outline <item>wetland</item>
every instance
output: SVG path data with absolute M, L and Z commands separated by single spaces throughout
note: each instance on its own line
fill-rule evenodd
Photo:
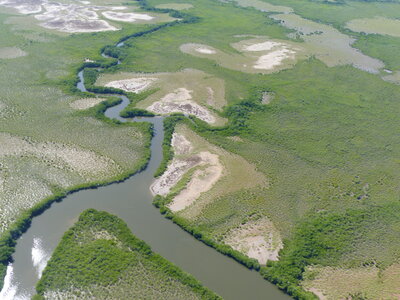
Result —
M 124 298 L 132 283 L 124 274 L 134 274 L 143 280 L 135 293 L 139 296 L 155 277 L 151 298 L 165 291 L 161 298 L 169 298 L 172 292 L 165 284 L 165 275 L 144 262 L 133 269 L 122 262 L 136 261 L 124 241 L 111 229 L 114 224 L 126 223 L 126 237 L 142 240 L 170 266 L 191 280 L 189 286 L 179 285 L 177 297 L 197 298 L 189 290 L 194 287 L 211 298 L 216 294 L 226 299 L 280 299 L 292 297 L 297 299 L 394 298 L 399 294 L 399 208 L 398 201 L 399 158 L 398 117 L 400 99 L 397 21 L 400 5 L 396 2 L 325 1 L 291 0 L 184 1 L 144 0 L 122 3 L 118 0 L 66 1 L 61 2 L 4 0 L 0 2 L 0 93 L 0 259 L 4 281 L 1 297 L 7 299 L 29 298 L 35 294 L 48 299 L 78 295 L 98 295 L 115 290 Z M 57 254 L 80 246 L 110 253 L 103 265 L 110 264 L 111 284 L 96 278 L 89 254 L 81 256 L 74 252 L 57 266 Z M 76 235 L 76 244 L 64 243 L 90 212 L 101 217 L 85 235 Z M 80 271 L 68 273 L 68 264 L 74 261 Z M 56 278 L 59 270 L 72 276 L 64 281 Z M 88 281 L 76 286 L 79 274 L 87 274 Z M 116 256 L 132 257 L 115 264 Z

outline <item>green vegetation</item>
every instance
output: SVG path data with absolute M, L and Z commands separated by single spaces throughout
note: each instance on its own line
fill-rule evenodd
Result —
M 125 223 L 116 217 L 105 212 L 101 212 L 90 209 L 81 214 L 77 223 L 65 233 L 60 243 L 54 252 L 43 273 L 42 277 L 37 285 L 37 291 L 40 296 L 55 295 L 66 297 L 78 297 L 83 300 L 87 294 L 98 299 L 109 299 L 110 297 L 120 299 L 137 299 L 141 298 L 152 299 L 221 299 L 216 295 L 204 287 L 195 279 L 159 255 L 152 252 L 150 247 L 132 234 Z
M 240 15 L 235 14 L 234 27 L 226 16 L 239 9 L 229 4 L 185 1 L 194 5 L 190 12 L 202 18 L 200 22 L 180 27 L 166 28 L 145 39 L 126 40 L 126 44 L 133 46 L 134 52 L 127 48 L 126 61 L 135 63 L 120 66 L 121 70 L 135 72 L 174 72 L 184 68 L 195 68 L 225 80 L 227 105 L 223 115 L 229 119 L 228 127 L 212 129 L 198 121 L 184 122 L 209 141 L 248 160 L 267 176 L 271 184 L 267 189 L 246 190 L 225 194 L 206 206 L 197 218 L 189 219 L 167 211 L 163 198 L 157 198 L 155 202 L 167 216 L 200 239 L 218 249 L 221 237 L 255 211 L 265 214 L 272 220 L 285 239 L 285 249 L 281 253 L 282 260 L 265 268 L 263 274 L 288 292 L 299 298 L 306 298 L 311 296 L 301 289 L 302 275 L 306 266 L 312 264 L 353 267 L 376 261 L 383 266 L 388 266 L 400 258 L 392 238 L 398 234 L 398 226 L 391 210 L 397 201 L 397 183 L 399 176 L 397 162 L 398 152 L 394 146 L 399 142 L 394 132 L 399 125 L 396 117 L 400 87 L 382 81 L 379 77 L 348 66 L 329 68 L 312 58 L 299 63 L 292 69 L 264 76 L 258 74 L 252 75 L 229 70 L 215 64 L 211 60 L 179 54 L 179 46 L 185 43 L 202 43 L 228 52 L 233 51 L 229 44 L 238 40 L 233 36 L 242 34 L 267 35 L 273 38 L 285 39 L 286 30 L 253 9 L 240 9 Z M 288 261 L 300 257 L 289 253 L 294 241 L 302 240 L 299 247 L 311 240 L 324 249 L 325 238 L 308 227 L 321 226 L 338 242 L 339 248 L 306 260 L 299 268 L 292 268 Z M 294 9 L 304 17 L 329 23 L 335 19 L 338 27 L 343 26 L 352 16 L 336 17 L 347 8 L 301 0 Z M 375 14 L 374 5 L 349 2 L 350 7 L 360 8 L 355 15 L 363 17 Z M 381 59 L 388 65 L 396 60 L 393 50 L 388 49 L 379 55 L 372 55 L 379 52 L 372 47 L 366 53 Z M 330 219 L 339 217 L 352 227 L 352 235 L 343 234 L 343 226 L 326 226 Z M 260 105 L 262 91 L 272 91 L 276 96 L 269 105 Z M 378 50 L 383 37 L 365 37 L 369 43 L 374 43 Z M 390 239 L 372 237 L 383 236 L 384 228 L 394 228 Z M 168 146 L 171 134 L 167 132 L 165 144 L 166 152 L 165 159 L 171 158 Z M 393 4 L 383 6 L 388 15 L 400 8 Z M 352 238 L 361 236 L 360 240 L 349 248 Z M 352 216 L 358 212 L 362 215 L 363 222 Z M 361 39 L 355 44 L 358 48 L 365 38 L 355 33 Z M 229 137 L 240 137 L 243 142 L 236 142 Z M 377 221 L 381 226 L 366 226 Z M 183 33 L 190 29 L 191 38 Z M 221 14 L 225 22 L 217 22 Z M 165 162 L 158 175 L 167 167 Z M 310 229 L 307 234 L 301 233 L 306 228 Z M 284 285 L 285 278 L 293 278 Z M 322 13 L 309 16 L 321 9 Z M 162 1 L 150 1 L 156 5 Z M 162 50 L 156 45 L 163 44 Z
M 116 64 L 116 60 L 102 58 L 100 50 L 106 44 L 114 44 L 125 37 L 156 28 L 160 25 L 126 24 L 120 31 L 95 33 L 66 35 L 44 29 L 33 24 L 33 16 L 21 16 L 1 8 L 0 19 L 2 26 L 0 33 L 1 46 L 19 47 L 28 55 L 9 59 L 0 59 L 1 68 L 0 77 L 2 84 L 0 88 L 0 121 L 2 150 L 7 150 L 0 153 L 0 212 L 1 229 L 0 233 L 1 273 L 0 286 L 8 263 L 14 250 L 15 241 L 29 226 L 32 218 L 47 209 L 52 202 L 63 198 L 66 194 L 81 189 L 99 186 L 122 180 L 146 166 L 150 153 L 151 125 L 138 123 L 130 124 L 121 124 L 106 119 L 103 113 L 107 107 L 117 104 L 119 100 L 112 99 L 86 111 L 74 111 L 69 104 L 82 97 L 94 97 L 90 92 L 83 93 L 78 91 L 76 87 L 78 71 L 86 67 L 110 67 Z M 84 163 L 88 158 L 93 159 L 91 164 Z M 84 58 L 89 58 L 94 62 L 84 62 Z M 70 152 L 74 152 L 74 156 L 67 157 Z M 46 152 L 49 146 L 51 151 Z
M 358 70 L 351 66 L 329 67 L 314 57 L 301 60 L 293 68 L 266 75 L 245 73 L 220 66 L 215 60 L 182 53 L 179 46 L 189 43 L 205 44 L 228 54 L 239 55 L 231 45 L 253 35 L 289 41 L 294 39 L 293 32 L 272 19 L 269 14 L 252 8 L 242 8 L 231 2 L 204 0 L 176 1 L 191 4 L 192 8 L 184 12 L 153 8 L 167 2 L 162 0 L 141 0 L 140 5 L 146 10 L 169 14 L 179 19 L 167 24 L 128 26 L 118 33 L 91 34 L 92 45 L 79 35 L 66 37 L 48 36 L 57 41 L 57 48 L 36 42 L 29 45 L 8 30 L 4 40 L 11 36 L 22 49 L 32 56 L 18 58 L 19 63 L 0 62 L 6 66 L 5 86 L 11 86 L 12 70 L 21 68 L 22 102 L 15 101 L 17 107 L 23 107 L 29 94 L 34 104 L 13 122 L 4 122 L 6 132 L 78 144 L 109 156 L 130 172 L 132 164 L 130 159 L 112 151 L 117 140 L 130 134 L 123 128 L 133 127 L 143 135 L 150 129 L 140 125 L 119 126 L 109 120 L 94 130 L 103 137 L 98 145 L 91 142 L 89 133 L 94 131 L 93 123 L 82 125 L 82 118 L 100 117 L 105 108 L 118 100 L 113 99 L 85 112 L 73 112 L 65 105 L 72 99 L 91 96 L 93 92 L 126 94 L 132 102 L 122 116 L 146 115 L 135 106 L 155 91 L 149 91 L 136 95 L 93 85 L 100 74 L 126 72 L 138 73 L 175 72 L 191 68 L 224 80 L 227 105 L 221 115 L 229 120 L 226 126 L 213 128 L 195 118 L 176 116 L 166 119 L 163 149 L 164 159 L 155 176 L 163 174 L 174 155 L 170 143 L 176 125 L 181 122 L 216 146 L 243 157 L 268 178 L 268 186 L 231 191 L 227 189 L 201 208 L 196 216 L 189 217 L 184 211 L 173 214 L 165 205 L 172 199 L 157 197 L 154 202 L 166 216 L 199 239 L 250 268 L 261 269 L 258 262 L 222 243 L 225 235 L 247 221 L 255 212 L 270 219 L 284 239 L 284 248 L 280 253 L 280 260 L 261 268 L 262 275 L 296 298 L 311 299 L 315 296 L 302 288 L 307 268 L 316 265 L 349 269 L 373 264 L 384 270 L 400 260 L 397 242 L 400 233 L 398 197 L 400 138 L 396 133 L 399 127 L 400 87 L 382 80 L 379 76 Z M 325 1 L 291 0 L 270 0 L 270 4 L 290 6 L 298 16 L 337 28 L 341 33 L 357 38 L 353 45 L 365 54 L 383 61 L 386 67 L 394 71 L 399 69 L 400 63 L 397 53 L 400 38 L 351 32 L 345 26 L 351 19 L 376 17 L 396 18 L 400 12 L 398 2 L 342 1 L 333 4 Z M 31 211 L 15 225 L 18 230 L 12 230 L 3 236 L 1 259 L 4 264 L 9 260 L 15 241 L 35 213 Z M 75 72 L 85 67 L 105 67 L 103 71 L 85 70 L 84 74 L 90 93 L 77 93 Z M 42 70 L 44 59 L 31 59 L 36 52 L 53 57 L 32 83 L 32 70 Z M 90 132 L 82 137 L 67 134 L 61 139 L 58 134 L 66 123 L 71 131 Z M 262 93 L 266 91 L 274 93 L 275 97 L 268 105 L 261 105 Z M 44 108 L 48 115 L 39 121 L 33 117 Z M 101 58 L 98 51 L 101 47 L 114 60 Z M 87 55 L 96 59 L 95 63 L 78 63 Z M 66 61 L 58 61 L 51 55 L 56 50 Z M 124 41 L 123 47 L 108 46 L 118 41 Z M 65 101 L 54 103 L 54 92 Z M 144 145 L 131 145 L 139 154 Z M 59 117 L 59 111 L 68 113 L 66 119 Z M 44 89 L 48 86 L 53 87 L 51 94 Z M 81 46 L 70 50 L 74 42 Z M 13 103 L 10 96 L 6 104 Z M 115 140 L 106 140 L 113 135 Z M 212 189 L 218 189 L 218 182 Z M 295 41 L 301 43 L 300 36 Z
M 376 265 L 383 270 L 390 265 L 390 261 L 377 260 L 365 257 L 368 251 L 379 250 L 381 244 L 388 244 L 389 240 L 397 239 L 398 231 L 391 229 L 398 227 L 400 223 L 398 216 L 400 212 L 400 207 L 397 203 L 380 207 L 376 207 L 366 210 L 348 210 L 343 213 L 332 213 L 322 212 L 309 218 L 300 224 L 295 230 L 293 237 L 280 254 L 281 258 L 279 262 L 270 262 L 268 266 L 262 270 L 263 276 L 281 288 L 287 290 L 296 297 L 301 298 L 302 293 L 298 288 L 303 276 L 306 267 L 310 265 L 340 265 L 342 261 L 346 262 L 346 267 Z M 386 250 L 398 256 L 399 251 L 393 244 L 391 248 Z M 375 245 L 373 250 L 372 241 Z M 370 246 L 366 249 L 364 245 Z

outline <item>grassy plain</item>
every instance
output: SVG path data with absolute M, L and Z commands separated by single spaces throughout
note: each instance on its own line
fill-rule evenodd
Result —
M 100 299 L 221 299 L 216 295 L 204 287 L 194 278 L 160 256 L 154 253 L 148 245 L 134 236 L 123 221 L 112 215 L 94 210 L 87 210 L 81 214 L 78 221 L 65 233 L 60 243 L 55 250 L 44 271 L 42 277 L 37 285 L 38 296 L 33 298 L 57 299 L 61 298 Z

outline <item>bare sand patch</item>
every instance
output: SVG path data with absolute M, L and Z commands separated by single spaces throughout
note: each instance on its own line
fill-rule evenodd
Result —
M 171 190 L 182 178 L 185 173 L 191 168 L 199 164 L 199 160 L 197 157 L 192 157 L 188 159 L 174 159 L 169 165 L 166 171 L 158 178 L 154 182 L 151 186 L 150 189 L 153 195 L 160 195 L 165 196 L 169 194 Z
M 184 135 L 174 132 L 172 137 L 171 144 L 174 150 L 174 153 L 177 155 L 189 154 L 190 153 L 193 151 L 193 146 L 191 142 L 187 140 L 187 139 Z
M 215 50 L 203 47 L 198 47 L 200 48 L 196 48 L 195 51 L 196 51 L 203 54 L 215 54 L 216 52 Z
M 1 48 L 0 49 L 0 59 L 12 59 L 25 56 L 28 54 L 26 52 L 16 47 L 3 47 Z
M 182 52 L 191 54 L 194 52 L 198 53 L 199 54 L 204 54 L 206 55 L 215 54 L 219 51 L 218 50 L 208 45 L 195 43 L 185 43 L 187 44 L 183 44 L 179 47 Z
M 213 154 L 209 152 L 201 152 L 198 156 L 200 157 L 200 161 L 199 165 L 207 164 L 207 168 L 196 170 L 192 176 L 191 180 L 183 190 L 174 198 L 172 202 L 168 205 L 169 209 L 174 212 L 182 210 L 189 206 L 200 197 L 201 194 L 211 189 L 215 183 L 219 180 L 222 175 L 223 171 L 223 167 L 219 161 L 218 155 Z
M 210 189 L 214 183 L 218 180 L 222 173 L 223 168 L 218 159 L 218 156 L 207 151 L 203 151 L 199 153 L 194 152 L 193 144 L 189 141 L 185 135 L 181 133 L 174 132 L 171 142 L 175 156 L 162 176 L 156 179 L 150 188 L 153 194 L 165 196 L 169 194 L 171 190 L 183 177 L 190 169 L 201 166 L 204 167 L 195 171 L 189 183 L 184 190 L 179 193 L 168 207 L 173 211 L 181 210 L 188 206 L 199 197 L 201 193 Z
M 96 83 L 98 85 L 113 87 L 132 92 L 140 92 L 151 86 L 155 91 L 146 98 L 136 104 L 138 108 L 149 110 L 158 114 L 168 114 L 178 112 L 188 115 L 193 115 L 206 122 L 213 125 L 222 125 L 227 121 L 209 108 L 209 105 L 217 110 L 221 110 L 226 105 L 224 80 L 198 70 L 186 69 L 179 72 L 173 73 L 130 73 L 108 74 L 99 77 Z
M 163 97 L 160 101 L 155 102 L 146 109 L 158 114 L 169 114 L 179 112 L 184 114 L 193 115 L 202 120 L 208 123 L 215 123 L 216 120 L 207 109 L 197 104 L 196 102 L 192 101 L 191 91 L 185 88 L 179 88 L 170 93 L 169 93 Z
M 274 261 L 278 260 L 278 254 L 283 245 L 279 232 L 275 228 L 272 222 L 267 217 L 263 217 L 256 220 L 251 220 L 244 224 L 243 224 L 236 228 L 230 229 L 228 233 L 224 236 L 223 241 L 225 244 L 229 245 L 234 249 L 245 254 L 247 256 L 258 260 L 260 264 L 265 265 L 268 260 Z
M 150 188 L 151 192 L 155 195 L 160 195 L 165 196 L 169 194 L 171 190 L 182 178 L 185 173 L 191 168 L 198 165 L 202 161 L 200 161 L 199 157 L 193 156 L 188 156 L 180 157 L 184 155 L 192 154 L 193 148 L 192 144 L 184 135 L 174 132 L 172 138 L 171 143 L 175 156 L 171 163 L 168 166 L 167 170 L 158 178 L 154 181 Z
M 125 22 L 135 22 L 139 20 L 145 21 L 149 21 L 155 18 L 151 16 L 146 14 L 134 13 L 115 12 L 113 11 L 107 11 L 102 13 L 105 17 L 111 20 Z
M 262 96 L 261 103 L 266 105 L 270 103 L 273 99 L 275 96 L 275 94 L 271 92 L 263 92 Z
M 348 299 L 349 295 L 359 293 L 367 299 L 398 299 L 400 292 L 400 263 L 395 263 L 385 269 L 380 270 L 377 266 L 370 266 L 354 268 L 344 268 L 324 266 L 309 266 L 306 270 L 302 284 L 306 290 L 312 291 L 323 299 Z
M 274 40 L 264 37 L 255 37 L 231 44 L 231 47 L 241 52 L 241 54 L 224 52 L 210 46 L 202 44 L 190 43 L 180 45 L 180 50 L 185 53 L 204 58 L 208 58 L 214 60 L 223 67 L 249 73 L 270 73 L 291 67 L 300 57 L 306 57 L 302 47 L 293 42 Z
M 266 40 L 266 38 L 259 37 L 254 39 L 244 40 L 237 43 L 231 44 L 234 48 L 245 53 L 252 53 L 256 52 L 258 56 L 250 55 L 257 60 L 253 63 L 249 62 L 252 67 L 257 70 L 276 70 L 285 63 L 292 63 L 296 61 L 296 56 L 297 52 L 301 52 L 301 48 L 295 46 L 286 42 L 273 40 Z
M 0 5 L 7 7 L 10 7 L 16 9 L 19 13 L 24 14 L 31 14 L 38 13 L 42 11 L 41 2 L 43 1 L 39 1 L 31 0 L 33 1 L 19 0 L 0 0 Z
M 84 98 L 76 100 L 74 102 L 70 103 L 70 107 L 77 110 L 85 110 L 89 108 L 93 107 L 106 100 L 107 99 L 101 98 Z
M 171 144 L 174 151 L 174 158 L 163 175 L 155 181 L 154 185 L 160 185 L 160 181 L 164 181 L 163 186 L 168 186 L 166 190 L 162 191 L 164 196 L 169 194 L 173 189 L 174 195 L 171 202 L 168 206 L 171 210 L 187 218 L 194 218 L 199 215 L 206 206 L 217 199 L 221 195 L 243 189 L 251 188 L 257 186 L 267 186 L 266 180 L 263 174 L 258 173 L 253 166 L 248 163 L 242 158 L 227 152 L 222 149 L 211 144 L 196 134 L 184 125 L 178 125 L 175 130 Z M 168 181 L 164 179 L 172 174 L 177 167 L 179 162 L 185 166 L 179 170 L 179 177 Z M 193 162 L 191 166 L 187 166 L 187 160 Z M 152 189 L 153 194 L 156 191 Z
M 255 69 L 259 69 L 270 70 L 274 69 L 277 66 L 281 65 L 285 59 L 294 59 L 294 54 L 297 52 L 287 49 L 280 49 L 282 50 L 277 50 L 262 56 L 259 58 L 254 66 Z
M 145 90 L 150 86 L 158 79 L 156 78 L 143 77 L 141 78 L 134 78 L 122 80 L 112 81 L 108 83 L 105 84 L 106 87 L 111 87 L 123 90 L 127 92 L 139 93 Z
M 248 45 L 243 47 L 243 50 L 248 51 L 253 51 L 251 52 L 258 51 L 266 51 L 270 50 L 275 47 L 280 46 L 283 44 L 272 41 L 266 41 L 264 42 Z
M 400 71 L 394 71 L 396 72 L 388 73 L 391 75 L 386 75 L 381 78 L 384 80 L 392 83 L 399 84 L 400 84 Z
M 90 7 L 74 4 L 69 4 L 57 3 L 44 3 L 42 4 L 44 11 L 43 13 L 35 15 L 35 18 L 40 21 L 43 27 L 69 33 L 99 32 L 104 31 L 113 31 L 118 29 L 103 20 L 100 20 L 96 12 Z

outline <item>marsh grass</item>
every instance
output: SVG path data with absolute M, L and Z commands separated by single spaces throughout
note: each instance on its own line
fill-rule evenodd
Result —
M 39 295 L 47 297 L 61 295 L 65 297 L 94 298 L 99 299 L 120 298 L 195 299 L 221 299 L 217 295 L 201 285 L 197 280 L 174 265 L 159 255 L 154 253 L 148 245 L 134 236 L 124 222 L 116 217 L 105 212 L 101 212 L 91 209 L 83 212 L 76 223 L 65 233 L 50 259 L 36 288 Z

